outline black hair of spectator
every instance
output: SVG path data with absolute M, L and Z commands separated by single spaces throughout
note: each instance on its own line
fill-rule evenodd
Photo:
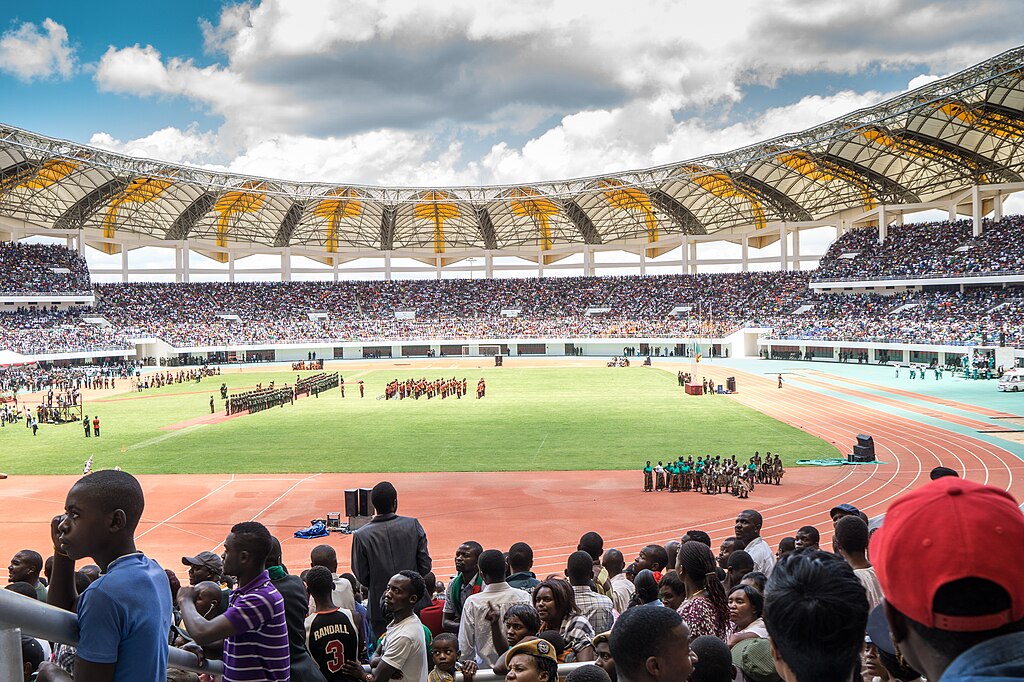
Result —
M 325 544 L 320 544 L 313 548 L 310 553 L 310 562 L 312 566 L 321 566 L 326 568 L 333 573 L 337 570 L 338 563 L 336 550 L 333 546 Z
M 423 578 L 418 572 L 409 570 L 401 570 L 398 574 L 410 580 L 410 587 L 413 593 L 417 598 L 417 602 L 424 597 L 426 587 Z
M 1011 597 L 1004 588 L 988 580 L 977 578 L 965 578 L 942 585 L 936 592 L 933 601 L 933 611 L 944 615 L 967 617 L 994 614 L 1010 609 L 1012 605 Z M 941 657 L 951 661 L 968 649 L 982 642 L 1002 635 L 1024 631 L 1024 618 L 995 630 L 976 632 L 957 632 L 931 628 L 903 616 L 918 635 Z M 888 608 L 896 609 L 889 603 Z
M 513 572 L 522 572 L 530 570 L 532 566 L 534 558 L 534 554 L 531 546 L 524 542 L 516 542 L 510 548 L 508 554 L 508 562 L 509 566 Z
M 513 617 L 517 618 L 531 635 L 535 635 L 540 631 L 541 623 L 540 616 L 532 604 L 519 603 L 511 605 L 505 612 L 503 619 L 506 622 Z
M 690 644 L 691 650 L 697 654 L 697 660 L 690 678 L 690 682 L 732 682 L 734 669 L 730 649 L 724 641 L 715 636 L 706 635 L 695 638 Z
M 100 470 L 81 478 L 74 484 L 73 489 L 79 494 L 84 494 L 97 505 L 101 511 L 110 512 L 120 509 L 125 513 L 126 532 L 134 533 L 144 509 L 144 496 L 141 486 L 136 478 L 127 472 L 115 470 Z
M 624 572 L 626 566 L 624 557 L 619 549 L 610 548 L 604 552 L 602 559 L 602 563 L 610 573 L 619 574 Z
M 710 535 L 702 530 L 688 530 L 685 534 L 690 540 L 699 542 L 706 545 L 710 548 L 712 545 Z
M 743 578 L 744 581 L 748 581 L 754 583 L 754 587 L 763 595 L 768 579 L 764 573 L 759 571 L 753 571 L 746 574 Z
M 728 568 L 733 569 L 744 570 L 750 573 L 754 568 L 754 562 L 751 556 L 744 550 L 736 550 L 729 555 L 728 562 Z
M 596 532 L 591 531 L 583 534 L 580 539 L 578 545 L 579 550 L 587 552 L 591 557 L 592 561 L 600 559 L 603 552 L 603 537 Z
M 807 525 L 800 528 L 797 532 L 807 535 L 812 542 L 816 544 L 820 543 L 820 533 L 816 527 L 809 525 Z
M 593 560 L 590 554 L 585 551 L 575 551 L 568 558 L 566 572 L 571 584 L 576 585 L 586 585 L 593 580 Z
M 478 570 L 486 581 L 490 583 L 496 583 L 504 581 L 506 576 L 506 563 L 504 555 L 500 550 L 494 549 L 490 549 L 482 552 L 479 557 L 478 562 Z
M 74 572 L 74 582 L 77 593 L 80 594 L 90 585 L 92 581 L 88 574 L 80 570 Z M 170 587 L 170 580 L 169 585 Z
M 795 538 L 788 536 L 783 538 L 779 542 L 778 549 L 780 553 L 787 553 L 795 551 Z
M 441 645 L 449 645 L 453 647 L 456 652 L 460 652 L 458 638 L 455 634 L 447 632 L 442 632 L 432 638 L 431 646 L 435 648 Z
M 44 564 L 42 556 L 36 551 L 29 549 L 23 549 L 16 553 L 22 555 L 22 561 L 29 564 L 34 568 L 37 575 L 41 574 Z
M 763 526 L 763 518 L 761 514 L 757 511 L 752 509 L 748 509 L 740 511 L 739 515 L 743 515 L 751 517 L 753 523 L 757 528 L 759 532 Z
M 5 590 L 28 597 L 34 600 L 38 600 L 38 595 L 34 586 L 27 582 L 23 581 L 18 581 L 5 586 Z
M 239 550 L 248 552 L 254 564 L 262 566 L 272 551 L 272 537 L 268 529 L 261 523 L 254 521 L 248 521 L 235 524 L 230 531 L 235 537 L 235 542 Z
M 714 609 L 716 624 L 719 630 L 724 631 L 729 625 L 727 597 L 715 571 L 716 559 L 709 546 L 694 540 L 690 540 L 682 546 L 679 553 L 679 564 L 682 570 L 695 585 L 704 589 L 707 597 Z
M 936 480 L 940 478 L 950 476 L 955 477 L 959 477 L 959 474 L 954 470 L 948 467 L 942 466 L 937 466 L 931 470 L 929 475 L 931 480 Z
M 611 682 L 610 676 L 601 668 L 594 664 L 589 664 L 576 668 L 568 673 L 566 677 L 566 682 Z
M 612 629 L 609 643 L 612 656 L 615 661 L 617 671 L 627 679 L 640 679 L 648 658 L 660 655 L 662 647 L 672 630 L 683 622 L 681 616 L 673 609 L 654 606 L 640 606 L 628 609 L 618 618 Z
M 387 481 L 381 481 L 372 488 L 370 497 L 372 505 L 377 514 L 381 514 L 394 513 L 397 508 L 397 491 L 393 484 Z
M 865 590 L 849 565 L 837 556 L 821 551 L 801 551 L 786 556 L 776 564 L 766 587 L 764 613 L 766 628 L 779 655 L 798 680 L 820 682 L 847 682 L 858 669 L 869 609 Z
M 636 573 L 634 580 L 635 593 L 630 605 L 642 605 L 651 603 L 657 601 L 659 596 L 659 583 L 655 581 L 653 572 L 648 569 L 644 569 Z
M 307 591 L 311 596 L 318 596 L 323 597 L 333 592 L 334 588 L 333 576 L 327 567 L 320 566 L 314 566 L 305 572 L 305 576 L 304 581 L 306 585 Z
M 737 592 L 743 592 L 750 604 L 754 613 L 755 620 L 763 616 L 765 599 L 763 593 L 754 586 L 741 584 L 732 588 L 730 592 L 730 596 Z M 749 577 L 750 573 L 745 578 Z
M 660 566 L 659 570 L 663 570 L 670 567 L 668 565 L 668 554 L 666 550 L 663 546 L 656 544 L 652 544 L 645 546 L 642 550 L 650 563 Z
M 836 544 L 848 553 L 863 553 L 868 549 L 869 533 L 867 524 L 857 516 L 847 516 L 838 520 L 835 529 Z

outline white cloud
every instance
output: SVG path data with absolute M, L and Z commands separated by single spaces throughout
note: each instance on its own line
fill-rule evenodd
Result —
M 25 82 L 58 76 L 64 79 L 70 78 L 75 68 L 75 53 L 68 41 L 68 33 L 65 27 L 47 17 L 42 23 L 42 30 L 34 23 L 26 22 L 0 36 L 0 69 Z

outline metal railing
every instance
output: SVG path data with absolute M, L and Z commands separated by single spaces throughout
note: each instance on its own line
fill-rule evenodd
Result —
M 77 645 L 79 637 L 78 621 L 75 614 L 6 590 L 0 590 L 0 682 L 20 682 L 24 679 L 20 633 L 46 640 L 69 645 Z M 205 667 L 199 667 L 196 656 L 183 650 L 169 647 L 168 665 L 175 668 L 218 675 L 223 675 L 223 664 L 219 661 L 209 660 Z

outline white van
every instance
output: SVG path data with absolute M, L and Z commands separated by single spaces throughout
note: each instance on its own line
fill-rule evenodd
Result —
M 1024 391 L 1024 368 L 1015 368 L 1005 372 L 998 382 L 998 391 L 1015 392 Z

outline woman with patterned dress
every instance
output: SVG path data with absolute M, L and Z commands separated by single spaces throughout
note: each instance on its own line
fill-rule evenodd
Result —
M 691 639 L 708 634 L 726 640 L 729 623 L 728 605 L 725 592 L 715 570 L 715 559 L 709 547 L 701 542 L 689 541 L 681 545 L 677 563 L 677 571 L 682 580 L 685 590 L 685 598 L 677 610 L 689 627 Z

